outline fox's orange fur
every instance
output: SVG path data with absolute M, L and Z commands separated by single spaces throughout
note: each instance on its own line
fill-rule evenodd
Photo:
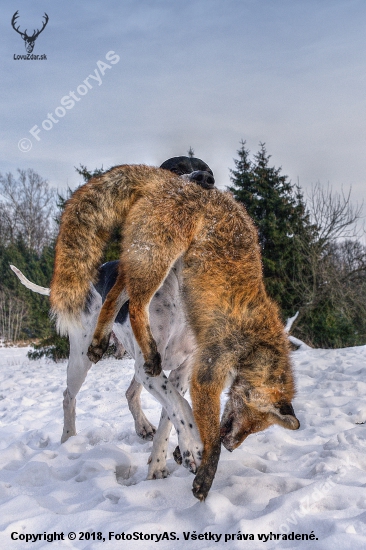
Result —
M 120 165 L 113 168 L 101 176 L 95 177 L 77 190 L 67 202 L 62 217 L 56 247 L 55 264 L 50 293 L 51 311 L 56 318 L 58 328 L 61 333 L 67 333 L 69 324 L 80 323 L 80 313 L 87 305 L 87 298 L 91 282 L 94 282 L 104 249 L 113 228 L 123 224 L 127 213 L 137 198 L 144 195 L 150 186 L 161 186 L 163 181 L 178 180 L 177 176 L 166 170 L 143 166 Z
M 120 279 L 101 313 L 90 353 L 98 347 L 98 339 L 113 316 L 113 303 L 124 284 L 130 299 L 129 308 L 132 328 L 144 356 L 147 374 L 155 375 L 160 373 L 160 359 L 149 325 L 148 308 L 152 297 L 177 259 L 182 256 L 184 261 L 182 289 L 187 318 L 196 339 L 197 348 L 195 352 L 191 389 L 194 416 L 204 445 L 203 457 L 193 485 L 194 495 L 201 500 L 206 497 L 214 477 L 220 453 L 221 440 L 230 451 L 238 446 L 248 435 L 277 423 L 291 430 L 300 427 L 291 405 L 294 389 L 287 339 L 280 321 L 277 307 L 267 296 L 263 282 L 260 253 L 256 230 L 245 209 L 228 194 L 214 189 L 208 191 L 153 168 L 121 166 L 87 184 L 75 194 L 65 209 L 56 250 L 56 266 L 51 288 L 52 307 L 56 315 L 77 317 L 79 309 L 85 305 L 89 282 L 93 279 L 107 235 L 115 223 L 121 224 L 123 229 Z M 220 427 L 220 396 L 228 376 L 233 377 L 229 397 Z

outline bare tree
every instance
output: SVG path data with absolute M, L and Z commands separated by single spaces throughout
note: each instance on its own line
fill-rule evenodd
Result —
M 341 239 L 347 239 L 357 237 L 359 231 L 357 228 L 357 223 L 362 217 L 363 203 L 360 205 L 353 205 L 351 201 L 351 187 L 347 195 L 342 189 L 340 193 L 333 191 L 329 183 L 324 187 L 318 182 L 312 186 L 307 202 L 307 205 L 313 222 L 318 229 L 318 244 L 325 247 L 331 242 Z
M 351 201 L 351 189 L 347 194 L 334 192 L 329 184 L 324 188 L 319 182 L 313 186 L 306 202 L 307 207 L 314 229 L 311 240 L 307 235 L 296 235 L 297 245 L 306 261 L 306 268 L 297 283 L 303 287 L 298 295 L 304 296 L 304 304 L 310 306 L 317 302 L 323 289 L 332 281 L 335 289 L 336 285 L 336 278 L 339 282 L 345 278 L 345 272 L 340 263 L 340 251 L 342 251 L 342 262 L 348 261 L 349 265 L 353 262 L 357 263 L 357 269 L 364 270 L 365 264 L 362 268 L 359 261 L 363 254 L 362 247 L 356 239 L 361 231 L 357 224 L 361 220 L 363 205 L 353 205 Z
M 6 244 L 14 242 L 16 238 L 16 227 L 15 218 L 13 218 L 11 210 L 4 203 L 0 202 L 0 236 L 2 244 Z
M 307 205 L 315 230 L 312 239 L 307 239 L 300 235 L 296 236 L 298 247 L 305 260 L 303 273 L 298 274 L 295 282 L 291 280 L 297 295 L 302 297 L 302 302 L 299 308 L 299 315 L 293 325 L 298 335 L 310 342 L 309 321 L 312 315 L 319 318 L 319 312 L 328 308 L 338 319 L 342 318 L 349 322 L 349 326 L 357 327 L 357 319 L 366 319 L 366 249 L 358 239 L 363 231 L 361 225 L 363 205 L 352 205 L 351 200 L 351 190 L 347 194 L 334 192 L 330 186 L 323 187 L 318 183 L 313 186 L 308 198 Z M 366 329 L 362 320 L 362 330 Z
M 0 227 L 1 237 L 5 243 L 13 242 L 20 234 L 29 248 L 38 252 L 48 243 L 52 237 L 54 229 L 54 224 L 53 220 L 55 207 L 56 193 L 41 176 L 31 169 L 23 170 L 18 170 L 18 180 L 10 172 L 4 176 L 0 175 L 0 194 L 2 198 L 0 205 L 0 214 L 1 218 Z
M 18 340 L 23 321 L 26 315 L 26 306 L 24 301 L 14 296 L 12 292 L 5 290 L 0 290 L 0 338 L 5 342 L 15 342 Z

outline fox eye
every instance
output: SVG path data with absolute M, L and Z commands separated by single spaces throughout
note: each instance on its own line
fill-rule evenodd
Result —
M 295 413 L 291 403 L 285 403 L 281 402 L 283 403 L 276 403 L 275 406 L 278 410 L 279 408 L 279 413 L 282 415 L 288 415 L 295 416 Z

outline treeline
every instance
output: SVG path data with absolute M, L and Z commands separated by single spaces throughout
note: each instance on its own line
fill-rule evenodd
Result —
M 4 176 L 0 174 L 0 338 L 4 341 L 14 342 L 23 339 L 41 338 L 50 335 L 49 302 L 48 298 L 31 292 L 21 285 L 9 268 L 9 264 L 14 264 L 30 278 L 43 286 L 48 286 L 53 271 L 54 242 L 56 231 L 56 192 L 33 170 L 18 170 L 17 178 L 10 174 Z
M 311 195 L 305 200 L 300 186 L 291 183 L 281 170 L 272 166 L 264 144 L 253 157 L 242 141 L 234 167 L 231 171 L 231 191 L 237 200 L 243 203 L 257 226 L 262 250 L 263 272 L 268 294 L 279 303 L 284 321 L 299 312 L 291 333 L 314 347 L 340 347 L 366 344 L 366 247 L 357 239 L 356 222 L 361 218 L 361 209 L 352 207 L 350 195 L 335 194 L 329 187 L 313 186 Z M 48 297 L 38 295 L 23 287 L 9 268 L 9 264 L 14 264 L 31 280 L 42 286 L 49 286 L 52 274 L 55 239 L 60 215 L 71 190 L 64 197 L 59 195 L 35 172 L 18 170 L 18 176 L 0 174 L 0 339 L 6 342 L 15 342 L 20 340 L 39 341 L 34 356 L 46 353 L 55 359 L 65 356 L 68 351 L 67 341 L 57 337 L 48 317 L 49 303 Z M 105 261 L 119 258 L 119 235 L 117 230 L 105 254 Z M 77 170 L 83 183 L 104 170 L 89 171 L 82 166 Z
M 249 151 L 242 141 L 235 164 L 235 169 L 231 171 L 231 189 L 236 199 L 242 202 L 257 225 L 262 251 L 263 272 L 267 291 L 280 305 L 283 320 L 300 312 L 291 333 L 314 347 L 342 347 L 366 344 L 366 248 L 357 238 L 357 224 L 361 217 L 361 207 L 354 207 L 350 200 L 350 194 L 333 193 L 329 186 L 314 185 L 306 202 L 300 187 L 291 183 L 279 168 L 272 167 L 264 144 L 260 144 L 260 149 L 251 160 Z

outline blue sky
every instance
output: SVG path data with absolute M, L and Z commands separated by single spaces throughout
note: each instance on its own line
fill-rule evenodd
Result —
M 305 189 L 317 181 L 330 182 L 335 189 L 352 187 L 354 200 L 362 201 L 365 193 L 366 89 L 365 23 L 366 3 L 360 0 L 110 0 L 85 2 L 25 0 L 1 1 L 1 74 L 0 139 L 2 154 L 0 169 L 2 173 L 22 168 L 33 168 L 60 190 L 79 181 L 73 167 L 81 163 L 91 168 L 127 163 L 144 163 L 158 165 L 169 157 L 185 154 L 190 146 L 213 169 L 220 187 L 229 184 L 229 173 L 241 139 L 245 139 L 251 151 L 256 153 L 260 141 L 265 142 L 274 164 Z M 14 60 L 12 56 L 25 54 L 24 41 L 10 26 L 11 17 L 18 9 L 20 30 L 39 28 L 45 11 L 49 16 L 48 25 L 35 43 L 34 54 L 47 54 L 47 61 Z M 73 91 L 78 99 L 67 109 L 60 104 Z M 27 152 L 19 151 L 18 142 L 29 138 L 32 148 Z M 111 50 L 121 58 L 113 66 L 105 57 Z M 41 124 L 46 119 L 52 121 L 52 128 L 46 131 Z M 38 141 L 29 132 L 35 126 L 39 128 Z M 90 74 L 99 76 L 101 83 L 91 78 L 84 84 Z M 27 149 L 29 142 L 20 142 Z

